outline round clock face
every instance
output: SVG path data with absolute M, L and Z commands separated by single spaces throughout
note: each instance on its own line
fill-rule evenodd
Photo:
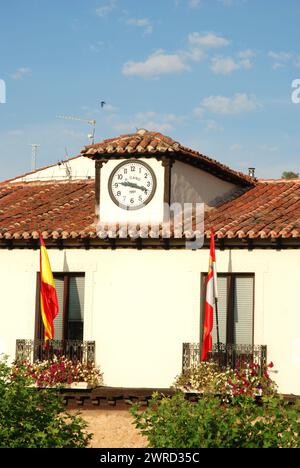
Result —
M 150 202 L 155 193 L 156 187 L 156 178 L 154 173 L 150 166 L 138 160 L 124 161 L 116 167 L 110 176 L 108 186 L 109 192 L 113 202 L 121 208 L 127 210 L 136 210 L 141 208 Z

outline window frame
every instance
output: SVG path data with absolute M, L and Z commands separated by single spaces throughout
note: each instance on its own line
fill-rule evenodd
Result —
M 226 314 L 227 318 L 226 323 L 226 345 L 234 345 L 234 305 L 235 293 L 230 291 L 234 286 L 234 278 L 240 278 L 247 277 L 253 279 L 253 296 L 252 300 L 253 304 L 252 311 L 252 333 L 251 331 L 252 342 L 248 344 L 254 346 L 255 315 L 255 282 L 256 278 L 255 273 L 248 272 L 226 273 L 219 273 L 218 271 L 217 276 L 219 278 L 226 278 L 230 281 L 227 281 L 227 309 Z M 207 273 L 201 273 L 201 305 L 200 309 L 201 317 L 200 343 L 202 348 L 203 335 L 204 323 L 204 317 L 206 294 L 206 279 L 208 275 Z
M 68 317 L 70 282 L 70 277 L 81 277 L 85 278 L 85 272 L 53 272 L 54 281 L 57 278 L 63 278 L 64 280 L 63 308 L 63 341 L 69 340 L 68 333 Z M 44 338 L 44 327 L 41 315 L 40 308 L 40 272 L 37 272 L 36 300 L 35 328 L 35 339 L 40 340 Z M 83 321 L 83 327 L 84 325 L 84 319 Z M 84 337 L 84 330 L 83 335 Z

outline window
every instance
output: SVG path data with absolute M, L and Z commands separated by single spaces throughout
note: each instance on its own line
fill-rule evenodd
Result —
M 218 309 L 220 342 L 226 344 L 253 345 L 253 327 L 254 305 L 254 274 L 218 274 Z M 204 312 L 204 307 L 206 292 L 206 281 L 207 275 L 203 275 L 202 286 L 202 298 L 202 309 Z M 214 308 L 214 321 L 212 337 L 213 339 L 213 344 L 217 344 L 216 315 L 215 306 Z
M 59 306 L 59 313 L 54 321 L 55 340 L 83 340 L 84 308 L 84 294 L 85 278 L 84 274 L 66 273 L 53 273 L 57 294 Z M 38 300 L 37 325 L 37 337 L 42 338 L 44 333 L 42 321 L 40 315 L 40 306 Z M 39 291 L 39 274 L 38 276 L 38 293 Z

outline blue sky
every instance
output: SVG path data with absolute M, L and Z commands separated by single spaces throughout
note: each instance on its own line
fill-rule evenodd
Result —
M 300 171 L 300 105 L 291 103 L 292 81 L 300 77 L 300 0 L 164 0 L 11 0 L 0 4 L 0 79 L 6 83 L 6 104 L 0 104 L 0 142 L 1 180 L 29 171 L 31 167 L 31 143 L 39 143 L 38 166 L 52 164 L 64 158 L 66 150 L 69 156 L 77 155 L 88 141 L 89 125 L 84 122 L 68 121 L 55 117 L 62 114 L 97 120 L 96 140 L 134 131 L 140 127 L 157 130 L 234 168 L 246 172 L 249 166 L 254 166 L 258 177 L 269 178 L 280 177 L 283 170 Z M 101 99 L 108 104 L 101 109 Z

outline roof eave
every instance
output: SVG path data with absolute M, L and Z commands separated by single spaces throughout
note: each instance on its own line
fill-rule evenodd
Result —
M 203 170 L 223 180 L 245 187 L 251 187 L 256 185 L 257 179 L 235 171 L 209 159 L 200 154 L 192 154 L 187 151 L 179 150 L 181 151 L 174 151 L 166 150 L 165 152 L 149 151 L 144 152 L 142 151 L 137 151 L 130 153 L 126 151 L 122 152 L 118 151 L 110 152 L 104 152 L 92 151 L 96 148 L 90 148 L 91 152 L 86 152 L 82 151 L 82 155 L 96 161 L 102 160 L 103 161 L 107 161 L 110 159 L 124 159 L 147 158 L 155 158 L 159 161 L 163 157 L 169 157 L 185 163 Z

